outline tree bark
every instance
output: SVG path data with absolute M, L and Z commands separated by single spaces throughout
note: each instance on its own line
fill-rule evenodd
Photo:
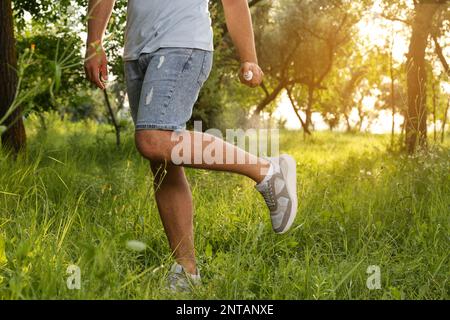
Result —
M 250 123 L 251 125 L 255 125 L 259 122 L 261 113 L 267 105 L 276 99 L 285 86 L 285 82 L 280 82 L 276 88 L 269 94 L 266 93 L 266 95 L 257 106 L 250 119 Z M 267 91 L 267 88 L 264 90 Z
M 117 121 L 115 116 L 110 102 L 108 93 L 106 89 L 104 89 L 103 92 L 104 92 L 104 96 L 107 108 L 111 118 L 111 121 L 114 127 L 116 138 L 116 144 L 118 148 L 120 145 L 120 127 Z
M 432 88 L 433 98 L 432 96 L 433 104 L 433 141 L 436 142 L 437 140 L 437 99 L 436 86 L 433 82 Z
M 409 48 L 407 67 L 408 101 L 408 107 L 406 121 L 406 133 L 405 140 L 407 149 L 409 153 L 413 153 L 418 145 L 421 148 L 426 148 L 427 144 L 427 124 L 426 95 L 426 80 L 425 57 L 425 52 L 431 30 L 433 18 L 439 7 L 439 3 L 431 3 L 421 2 L 415 4 L 415 16 L 412 27 L 412 33 Z
M 14 36 L 13 19 L 11 0 L 2 0 L 0 3 L 0 119 L 4 116 L 10 108 L 13 102 L 16 93 L 18 80 L 17 75 L 17 64 L 16 45 Z M 2 146 L 12 153 L 17 154 L 25 148 L 26 140 L 25 130 L 22 118 L 22 110 L 20 107 L 15 109 L 9 117 L 1 125 L 8 128 L 1 135 L 1 142 Z
M 391 146 L 395 145 L 394 144 L 395 136 L 395 114 L 396 110 L 395 105 L 395 79 L 394 75 L 393 56 L 394 35 L 392 33 L 392 42 L 390 52 L 390 70 L 391 90 L 391 95 L 390 99 L 392 115 L 391 132 Z
M 443 50 L 439 43 L 438 39 L 437 39 L 436 35 L 433 35 L 433 40 L 435 44 L 435 48 L 436 54 L 437 54 L 446 73 L 450 76 L 450 68 L 448 63 L 447 62 L 443 53 Z
M 447 121 L 449 108 L 450 108 L 450 97 L 448 100 L 447 106 L 444 113 L 443 118 L 442 126 L 441 131 L 441 143 L 444 143 L 445 135 L 445 129 Z
M 305 121 L 302 118 L 300 114 L 300 108 L 298 107 L 292 94 L 292 92 L 290 88 L 286 88 L 287 93 L 294 111 L 301 124 L 302 129 L 304 130 L 304 134 L 312 135 L 311 134 L 311 132 L 307 126 Z
M 346 132 L 352 132 L 353 128 L 351 127 L 349 114 L 346 113 L 348 112 L 344 112 L 343 114 L 346 125 Z
M 362 105 L 361 105 L 357 107 L 358 111 L 358 114 L 359 120 L 356 126 L 356 130 L 357 132 L 361 132 L 362 128 L 362 125 L 365 119 L 364 113 L 362 109 Z
M 313 86 L 309 86 L 308 89 L 308 100 L 307 107 L 305 111 L 306 117 L 305 121 L 305 125 L 308 130 L 309 131 L 311 127 L 314 131 L 312 120 L 312 110 L 314 102 L 314 97 L 315 89 Z

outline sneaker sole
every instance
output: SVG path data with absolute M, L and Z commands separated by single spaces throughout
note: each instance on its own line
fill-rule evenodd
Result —
M 289 218 L 287 223 L 285 227 L 280 231 L 276 231 L 277 234 L 281 234 L 285 233 L 290 229 L 292 225 L 295 220 L 297 213 L 298 202 L 297 195 L 297 183 L 296 166 L 296 162 L 291 156 L 287 155 L 281 155 L 280 159 L 288 165 L 284 167 L 283 173 L 284 171 L 286 174 L 285 178 L 286 180 L 286 186 L 287 190 L 292 202 L 291 210 Z M 280 167 L 282 164 L 280 160 Z

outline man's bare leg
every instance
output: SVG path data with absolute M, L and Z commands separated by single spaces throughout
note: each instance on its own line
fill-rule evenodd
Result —
M 188 182 L 185 176 L 183 167 L 173 165 L 162 162 L 151 162 L 151 167 L 154 177 L 155 196 L 160 216 L 172 251 L 177 262 L 188 272 L 192 274 L 196 274 L 196 266 L 194 246 L 193 225 L 193 205 L 192 196 Z
M 196 267 L 193 228 L 193 204 L 191 192 L 182 166 L 173 165 L 171 159 L 172 148 L 178 143 L 171 140 L 172 131 L 146 130 L 136 132 L 136 144 L 138 149 L 143 156 L 151 161 L 151 166 L 155 179 L 155 197 L 162 222 L 172 251 L 178 263 L 189 273 L 196 274 Z M 194 164 L 194 153 L 190 164 L 184 166 L 202 169 L 233 172 L 244 175 L 259 183 L 264 177 L 263 170 L 269 166 L 268 160 L 261 159 L 215 137 L 210 136 L 212 142 L 206 142 L 200 151 L 213 142 L 218 149 L 223 148 L 224 158 L 227 153 L 234 154 L 236 160 L 238 156 L 245 160 L 245 164 L 204 164 Z M 191 132 L 193 142 L 194 134 L 199 138 L 203 138 L 204 133 L 196 132 Z M 195 150 L 192 145 L 191 150 Z
M 178 165 L 192 168 L 231 172 L 246 176 L 258 183 L 264 179 L 266 171 L 270 165 L 270 161 L 258 157 L 249 153 L 244 150 L 211 135 L 200 132 L 187 131 L 182 134 L 190 135 L 190 155 L 183 155 L 183 158 L 188 158 L 189 162 L 184 162 Z M 153 161 L 173 163 L 172 154 L 172 149 L 181 142 L 172 140 L 172 134 L 177 134 L 170 131 L 156 130 L 141 130 L 136 132 L 135 136 L 137 149 L 146 158 Z M 223 160 L 218 163 L 207 163 L 202 160 L 203 151 L 207 148 L 217 150 L 222 150 Z M 196 146 L 194 141 L 200 141 L 200 147 Z M 231 163 L 225 160 L 231 156 Z M 239 159 L 244 161 L 238 161 Z

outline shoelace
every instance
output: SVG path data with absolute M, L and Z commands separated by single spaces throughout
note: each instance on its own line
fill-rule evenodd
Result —
M 276 206 L 275 198 L 274 196 L 274 192 L 272 184 L 268 184 L 268 189 L 261 193 L 266 203 L 271 210 L 274 210 Z

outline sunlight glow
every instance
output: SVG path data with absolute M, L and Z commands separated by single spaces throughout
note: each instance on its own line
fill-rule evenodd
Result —
M 375 47 L 382 47 L 389 51 L 392 46 L 392 51 L 395 67 L 399 67 L 405 60 L 409 47 L 409 29 L 401 22 L 388 20 L 382 17 L 382 8 L 379 1 L 376 1 L 369 15 L 363 18 L 357 25 L 359 33 L 359 49 L 362 52 L 368 52 Z M 392 122 L 392 113 L 388 110 L 375 111 L 376 96 L 366 96 L 363 101 L 363 110 L 369 114 L 362 124 L 361 130 L 379 134 L 391 132 Z M 273 116 L 276 118 L 286 120 L 286 127 L 289 129 L 300 129 L 301 125 L 299 120 L 292 107 L 286 93 L 283 93 L 276 111 Z M 315 130 L 328 130 L 328 126 L 324 121 L 320 113 L 314 113 L 312 118 Z M 353 108 L 349 115 L 351 124 L 355 125 L 359 122 L 359 118 L 357 109 Z M 400 132 L 400 126 L 403 122 L 403 116 L 395 114 L 395 132 Z M 345 123 L 340 123 L 337 130 L 345 130 Z M 443 90 L 450 93 L 450 85 L 448 82 Z

